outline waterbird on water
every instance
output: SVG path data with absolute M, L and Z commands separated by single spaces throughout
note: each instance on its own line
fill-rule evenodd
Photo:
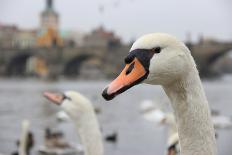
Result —
M 46 128 L 45 131 L 45 137 L 44 135 L 45 142 L 45 146 L 48 148 L 59 148 L 64 149 L 62 148 L 67 148 L 72 147 L 65 141 L 64 140 L 64 136 L 63 132 L 59 131 L 53 131 L 49 128 Z
M 151 100 L 145 99 L 147 100 L 143 100 L 140 105 L 140 109 L 142 116 L 144 119 L 157 125 L 166 125 L 168 129 L 168 131 L 167 150 L 169 154 L 178 154 L 180 150 L 179 145 L 179 139 L 178 132 L 176 127 L 176 123 L 174 115 L 172 112 L 164 112 L 157 102 L 155 102 Z M 222 129 L 232 129 L 232 121 L 230 117 L 220 114 L 219 111 L 213 110 L 211 110 L 211 112 L 213 123 L 215 130 Z M 218 137 L 218 133 L 216 133 L 216 138 Z
M 20 139 L 16 141 L 16 144 L 18 148 L 18 150 L 10 154 L 15 155 L 30 155 L 30 152 L 34 145 L 34 137 L 32 132 L 30 131 L 29 130 L 30 123 L 28 119 L 27 121 L 26 119 L 22 121 L 21 128 L 21 132 Z
M 83 146 L 85 155 L 103 155 L 104 149 L 103 151 L 103 146 L 102 137 L 99 126 L 93 106 L 89 100 L 87 98 L 80 94 L 76 92 L 72 91 L 68 91 L 62 94 L 58 94 L 49 92 L 45 92 L 44 95 L 47 99 L 60 106 L 68 115 L 74 123 L 76 127 L 78 134 L 80 137 L 81 142 Z
M 174 116 L 171 112 L 166 112 L 166 113 L 157 105 L 152 101 L 150 100 L 144 100 L 140 105 L 141 112 L 144 119 L 149 121 L 158 125 L 167 125 L 168 129 L 167 149 L 168 155 L 177 155 L 179 152 L 179 140 L 178 133 Z
M 144 83 L 155 85 L 161 85 L 169 98 L 173 109 L 177 124 L 179 138 L 180 138 L 180 155 L 216 155 L 216 145 L 215 134 L 208 104 L 194 60 L 189 50 L 181 41 L 170 35 L 162 33 L 153 33 L 142 36 L 134 42 L 127 57 L 125 59 L 126 66 L 125 67 L 118 77 L 105 88 L 102 94 L 106 100 L 111 100 L 117 95 L 122 93 L 135 85 L 143 82 Z
M 110 134 L 105 136 L 105 140 L 108 142 L 115 143 L 117 143 L 118 139 L 118 133 L 116 132 L 114 132 Z

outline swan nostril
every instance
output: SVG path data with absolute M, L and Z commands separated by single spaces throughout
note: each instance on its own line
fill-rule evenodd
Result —
M 134 62 L 131 64 L 130 65 L 126 71 L 126 75 L 128 75 L 130 72 L 131 74 L 131 72 L 134 68 L 134 66 L 135 62 Z

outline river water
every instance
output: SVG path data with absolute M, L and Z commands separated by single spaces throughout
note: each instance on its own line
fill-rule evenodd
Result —
M 30 130 L 34 133 L 35 139 L 35 146 L 33 149 L 33 154 L 37 154 L 38 147 L 43 144 L 44 129 L 48 127 L 61 130 L 63 131 L 67 140 L 73 143 L 78 143 L 78 137 L 73 126 L 70 122 L 60 123 L 56 122 L 56 113 L 60 111 L 59 107 L 49 103 L 41 95 L 43 91 L 48 90 L 56 91 L 75 90 L 84 94 L 93 101 L 95 106 L 101 109 L 101 112 L 98 116 L 101 126 L 104 135 L 110 134 L 114 132 L 118 132 L 118 140 L 117 144 L 105 143 L 105 155 L 160 155 L 165 154 L 167 134 L 167 127 L 163 126 L 158 126 L 144 120 L 140 113 L 140 104 L 143 100 L 150 99 L 159 104 L 160 106 L 170 108 L 169 101 L 160 86 L 153 86 L 142 84 L 131 89 L 117 97 L 113 101 L 105 102 L 101 96 L 101 92 L 108 82 L 106 81 L 81 81 L 75 80 L 71 81 L 61 80 L 57 82 L 46 82 L 33 79 L 21 80 L 23 79 L 0 79 L 0 153 L 9 154 L 16 150 L 15 141 L 20 137 L 21 123 L 22 119 L 28 119 L 30 122 Z M 225 76 L 219 80 L 209 81 L 204 81 L 203 83 L 211 108 L 219 110 L 219 112 L 225 115 L 232 116 L 232 76 Z M 218 150 L 219 155 L 232 155 L 232 130 L 227 130 L 221 129 L 217 131 L 219 136 L 217 140 Z

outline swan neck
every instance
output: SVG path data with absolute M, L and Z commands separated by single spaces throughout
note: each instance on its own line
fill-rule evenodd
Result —
M 181 152 L 182 155 L 190 155 L 194 154 L 203 155 L 214 155 L 216 152 L 216 148 L 215 135 L 208 104 L 199 76 L 198 72 L 194 67 L 191 71 L 182 78 L 172 84 L 167 86 L 163 86 L 166 93 L 171 101 L 177 123 L 178 132 L 180 140 Z
M 87 155 L 103 155 L 104 153 L 103 147 L 102 138 L 99 126 L 95 115 L 93 111 L 93 114 L 84 116 L 83 115 L 82 119 L 75 122 L 76 127 L 78 131 L 79 136 L 84 149 L 84 154 Z

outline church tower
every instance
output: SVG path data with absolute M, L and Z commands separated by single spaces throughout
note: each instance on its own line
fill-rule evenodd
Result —
M 58 31 L 59 23 L 59 16 L 57 12 L 56 13 L 54 9 L 53 8 L 53 0 L 46 0 L 46 6 L 45 10 L 41 13 L 41 30 L 43 31 L 47 31 L 48 29 L 52 29 Z
M 59 47 L 63 45 L 63 41 L 59 34 L 59 16 L 57 12 L 53 9 L 53 0 L 46 0 L 46 6 L 45 10 L 41 13 L 40 19 L 41 23 L 40 28 L 39 35 L 37 39 L 37 45 L 40 47 Z
M 41 30 L 44 31 L 48 30 L 50 28 L 57 31 L 59 26 L 59 16 L 57 12 L 56 13 L 54 9 L 53 8 L 53 0 L 47 0 L 46 6 L 45 10 L 41 13 L 40 21 L 41 19 Z

